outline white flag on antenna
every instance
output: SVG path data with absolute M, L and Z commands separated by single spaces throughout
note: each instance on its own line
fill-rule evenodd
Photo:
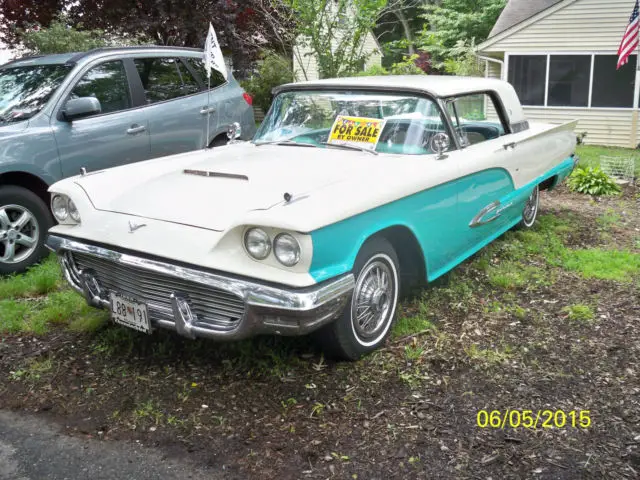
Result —
M 226 81 L 228 75 L 225 62 L 222 53 L 222 52 L 214 29 L 210 22 L 209 29 L 205 44 L 204 53 L 205 68 L 206 68 L 208 78 L 211 78 L 211 68 L 215 69 L 222 73 Z

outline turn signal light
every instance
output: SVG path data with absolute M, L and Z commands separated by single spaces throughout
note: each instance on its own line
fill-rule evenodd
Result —
M 252 106 L 253 104 L 253 97 L 249 94 L 245 92 L 244 91 L 243 96 L 244 100 L 246 101 L 248 105 Z

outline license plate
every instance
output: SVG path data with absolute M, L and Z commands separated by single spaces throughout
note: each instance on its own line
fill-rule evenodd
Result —
M 148 310 L 147 305 L 122 296 L 115 293 L 110 293 L 111 309 L 111 316 L 115 323 L 146 333 L 150 333 L 151 331 L 148 315 Z

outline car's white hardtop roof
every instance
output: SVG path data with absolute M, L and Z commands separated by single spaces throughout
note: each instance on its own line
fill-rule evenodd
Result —
M 502 80 L 476 77 L 441 76 L 437 75 L 391 75 L 389 76 L 374 76 L 352 77 L 307 81 L 283 85 L 274 89 L 274 93 L 298 89 L 311 90 L 315 87 L 322 89 L 334 87 L 337 89 L 348 88 L 392 90 L 415 90 L 424 92 L 437 97 L 449 97 L 462 95 L 475 92 L 493 91 L 498 94 L 505 107 L 507 115 L 511 123 L 519 122 L 524 120 L 524 115 L 516 93 L 510 84 Z
M 490 90 L 501 90 L 506 83 L 500 80 L 475 77 L 440 76 L 432 75 L 409 75 L 391 76 L 373 76 L 338 78 L 312 81 L 305 81 L 281 86 L 278 90 L 285 90 L 298 87 L 326 87 L 330 86 L 343 87 L 378 88 L 417 89 L 442 97 L 453 96 L 468 92 Z

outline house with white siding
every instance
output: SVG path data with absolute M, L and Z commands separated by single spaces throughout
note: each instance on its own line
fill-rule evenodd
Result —
M 635 0 L 510 0 L 495 25 L 488 39 L 478 46 L 478 56 L 486 62 L 486 76 L 508 80 L 517 90 L 529 121 L 556 123 L 578 120 L 577 133 L 586 132 L 585 143 L 636 148 L 640 142 L 638 127 L 638 108 L 640 93 L 640 84 L 638 72 L 638 54 L 632 55 L 628 64 L 616 71 L 618 49 L 635 4 Z

